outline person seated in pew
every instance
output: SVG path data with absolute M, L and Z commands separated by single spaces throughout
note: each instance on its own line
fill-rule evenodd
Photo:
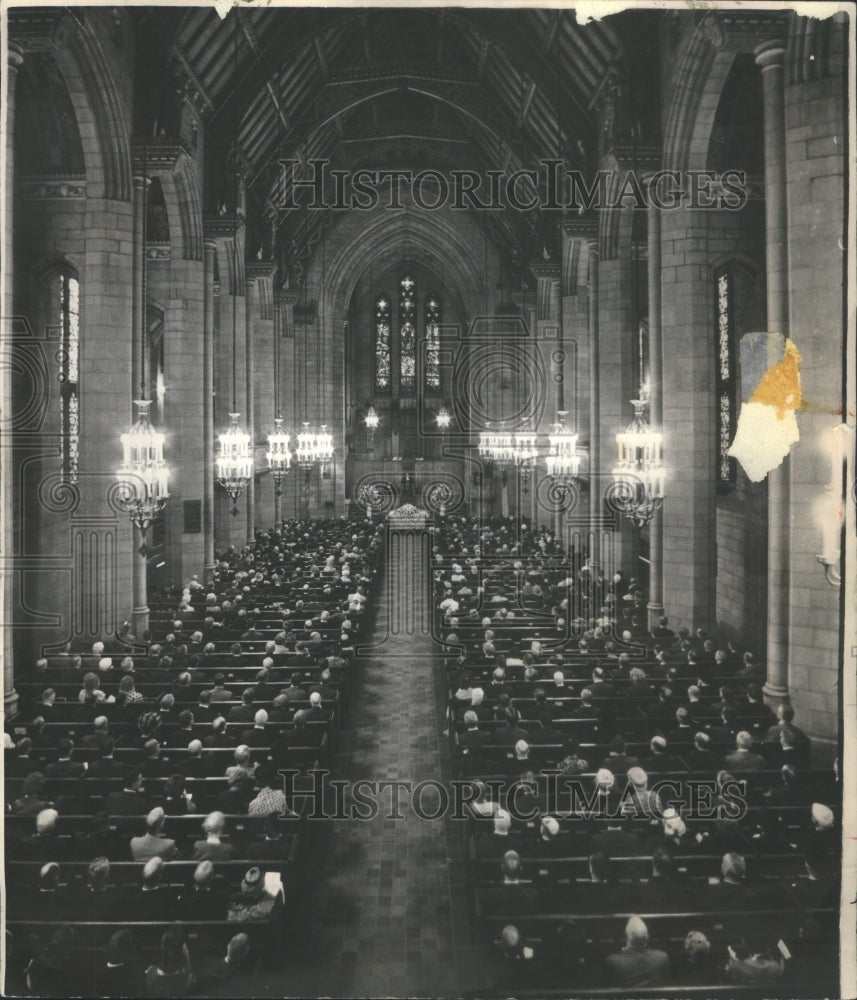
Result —
M 627 922 L 625 930 L 625 946 L 620 952 L 609 955 L 604 964 L 606 983 L 626 990 L 641 987 L 655 987 L 668 984 L 670 975 L 670 962 L 666 951 L 649 948 L 649 934 L 646 924 L 637 916 L 631 916 Z
M 688 987 L 705 987 L 717 983 L 720 977 L 723 960 L 712 947 L 707 936 L 699 930 L 691 930 L 686 935 L 678 959 L 673 968 L 672 983 L 677 986 Z
M 80 889 L 70 887 L 65 903 L 70 913 L 86 914 L 85 919 L 98 922 L 117 922 L 128 918 L 133 912 L 133 907 L 129 906 L 128 893 L 113 884 L 110 861 L 105 857 L 97 857 L 91 861 L 87 868 L 86 885 Z
M 215 887 L 214 866 L 211 860 L 206 859 L 199 862 L 194 869 L 189 887 L 179 894 L 176 904 L 176 912 L 180 920 L 190 921 L 225 919 L 229 893 Z
M 87 995 L 93 996 L 138 998 L 146 995 L 146 989 L 144 972 L 145 966 L 134 945 L 133 935 L 130 929 L 123 928 L 112 935 L 102 953 L 99 961 L 92 971 L 92 977 L 88 984 Z
M 87 762 L 73 761 L 74 744 L 72 740 L 67 737 L 62 737 L 57 744 L 57 759 L 45 766 L 44 774 L 46 778 L 51 779 L 55 778 L 60 779 L 80 778 L 84 776 L 88 768 Z
M 258 867 L 254 866 L 249 868 L 243 877 L 239 893 L 232 896 L 228 905 L 227 918 L 228 922 L 241 923 L 274 922 L 281 916 L 284 901 L 282 888 L 274 894 L 266 888 L 262 870 Z
M 271 707 L 268 712 L 269 720 L 272 723 L 278 723 L 290 721 L 292 717 L 292 710 L 289 706 L 289 701 L 285 692 L 281 692 L 272 699 Z
M 205 960 L 201 965 L 194 982 L 193 993 L 207 997 L 230 996 L 233 978 L 246 965 L 250 950 L 250 941 L 247 934 L 240 933 L 233 936 L 227 944 L 225 955 L 219 958 Z
M 554 727 L 554 716 L 550 710 L 545 710 L 537 718 L 538 725 L 530 729 L 528 738 L 531 746 L 560 745 L 564 744 L 564 735 Z
M 719 758 L 712 752 L 710 735 L 703 731 L 699 731 L 694 734 L 692 749 L 682 751 L 681 758 L 687 765 L 690 771 L 702 774 L 714 774 L 719 767 Z
M 756 895 L 746 878 L 746 862 L 744 856 L 736 852 L 728 852 L 721 857 L 720 878 L 710 878 L 707 890 L 699 901 L 708 909 L 720 911 L 735 909 L 752 909 L 756 902 Z
M 74 832 L 70 848 L 70 856 L 73 861 L 88 862 L 94 857 L 105 857 L 112 861 L 130 861 L 130 853 L 127 841 L 119 830 L 111 829 L 109 813 L 105 810 L 101 810 L 92 815 L 88 828 Z
M 28 774 L 41 769 L 42 763 L 40 757 L 35 754 L 33 742 L 29 736 L 23 736 L 11 747 L 4 752 L 4 773 L 7 778 L 25 778 Z
M 215 776 L 217 772 L 217 765 L 211 758 L 204 755 L 202 742 L 194 738 L 187 746 L 187 757 L 178 761 L 176 766 L 177 772 L 186 778 L 202 779 Z
M 609 857 L 635 857 L 639 855 L 642 849 L 639 837 L 632 831 L 633 819 L 620 814 L 610 817 L 603 821 L 603 826 L 590 837 L 590 853 L 602 852 Z
M 521 828 L 513 829 L 512 817 L 509 811 L 504 807 L 496 806 L 493 813 L 492 831 L 490 835 L 479 837 L 475 844 L 475 855 L 481 858 L 502 856 L 507 850 L 522 843 Z
M 135 861 L 146 861 L 150 858 L 157 856 L 167 860 L 172 860 L 178 856 L 178 849 L 175 841 L 163 835 L 163 830 L 165 819 L 165 813 L 162 807 L 156 807 L 147 814 L 145 822 L 146 831 L 144 835 L 132 838 L 130 842 L 131 857 Z
M 494 730 L 491 741 L 492 745 L 514 747 L 516 743 L 527 738 L 527 731 L 519 726 L 520 714 L 515 706 L 510 706 L 506 711 L 503 725 Z
M 32 957 L 25 970 L 27 987 L 31 996 L 52 997 L 59 997 L 67 995 L 70 982 L 75 981 L 81 963 L 75 961 L 75 948 L 76 940 L 74 930 L 70 925 L 64 924 L 54 931 L 49 942 Z
M 102 740 L 97 750 L 98 756 L 96 760 L 90 763 L 86 775 L 86 779 L 114 779 L 123 777 L 126 769 L 122 763 L 114 759 L 115 742 L 113 738 L 108 736 Z
M 178 897 L 176 890 L 164 883 L 164 863 L 161 857 L 152 857 L 144 865 L 141 874 L 140 891 L 135 894 L 128 893 L 129 908 L 133 913 L 135 920 L 146 921 L 168 920 L 173 916 Z
M 227 815 L 245 815 L 250 801 L 254 797 L 255 779 L 242 770 L 233 773 L 227 780 L 226 788 L 219 792 L 213 803 L 217 810 Z
M 186 787 L 186 778 L 181 772 L 174 772 L 167 780 L 164 785 L 161 804 L 167 816 L 189 815 L 197 813 L 198 809 Z
M 22 795 L 14 800 L 9 808 L 9 812 L 13 815 L 22 816 L 35 816 L 42 811 L 53 807 L 54 803 L 45 793 L 46 779 L 44 774 L 39 771 L 33 771 L 24 778 L 22 785 Z
M 651 753 L 641 761 L 642 768 L 649 774 L 659 774 L 686 770 L 676 755 L 670 752 L 666 738 L 660 735 L 655 735 L 650 741 L 649 745 Z
M 294 815 L 287 800 L 283 787 L 283 780 L 276 769 L 269 763 L 258 766 L 256 777 L 259 790 L 255 797 L 248 803 L 247 814 L 251 816 L 266 816 L 272 814 L 279 816 Z
M 31 920 L 42 919 L 49 919 L 55 916 L 59 908 L 63 906 L 67 885 L 61 882 L 60 866 L 55 860 L 42 865 L 37 874 L 37 891 L 32 893 L 28 884 L 24 893 L 22 886 L 7 894 L 6 918 Z
M 592 770 L 591 763 L 580 755 L 579 744 L 578 740 L 571 736 L 564 738 L 562 756 L 556 765 L 562 776 L 575 776 Z
M 149 997 L 166 998 L 178 998 L 187 994 L 193 981 L 193 975 L 189 950 L 186 941 L 186 934 L 184 928 L 176 924 L 167 929 L 162 936 L 159 959 L 145 970 L 146 991 Z
M 608 770 L 615 774 L 626 774 L 628 770 L 639 766 L 639 761 L 637 757 L 627 755 L 625 740 L 621 734 L 617 734 L 610 740 L 608 756 L 598 766 Z
M 262 868 L 272 865 L 280 866 L 287 862 L 293 849 L 293 841 L 290 833 L 300 821 L 298 815 L 293 813 L 283 818 L 279 813 L 270 813 L 265 818 L 263 827 L 264 835 L 261 839 L 253 835 L 258 828 L 251 823 L 234 832 L 232 839 L 233 845 L 233 858 L 245 861 L 257 862 Z
M 274 740 L 273 732 L 267 728 L 269 713 L 264 709 L 259 709 L 254 713 L 253 722 L 253 728 L 243 730 L 240 741 L 252 749 L 268 748 Z
M 148 796 L 143 786 L 143 774 L 139 765 L 131 765 L 125 769 L 122 788 L 108 793 L 105 799 L 105 809 L 110 816 L 131 816 L 140 815 L 146 811 L 148 800 Z
M 639 905 L 642 912 L 679 912 L 694 905 L 695 897 L 693 890 L 680 875 L 675 864 L 673 852 L 666 845 L 660 845 L 652 850 L 651 872 L 648 877 L 639 883 Z
M 223 716 L 218 716 L 211 721 L 210 730 L 203 738 L 202 742 L 206 750 L 234 748 L 236 742 L 229 733 L 226 720 Z
M 502 884 L 482 889 L 480 893 L 480 905 L 484 916 L 527 914 L 537 912 L 539 899 L 538 891 L 532 887 L 532 883 L 524 879 L 520 856 L 516 850 L 507 850 L 503 856 L 500 868 L 502 873 Z
M 724 758 L 724 765 L 730 772 L 740 772 L 764 770 L 767 762 L 758 754 L 752 752 L 753 738 L 749 731 L 742 730 L 735 736 L 735 750 L 731 753 L 726 754 Z
M 772 726 L 777 724 L 777 718 L 774 713 L 764 702 L 764 697 L 761 687 L 754 682 L 747 685 L 746 700 L 738 704 L 738 723 L 742 729 L 746 729 L 755 737 L 762 738 Z
M 240 704 L 229 708 L 227 715 L 227 721 L 229 725 L 238 724 L 245 724 L 253 721 L 255 712 L 254 703 L 256 692 L 254 687 L 248 687 L 243 690 Z
M 809 762 L 810 740 L 794 723 L 794 709 L 790 704 L 783 703 L 778 706 L 776 714 L 776 722 L 769 727 L 762 740 L 763 747 L 780 747 L 780 733 L 782 729 L 788 727 L 791 731 L 790 742 L 798 753 L 800 759 L 795 761 L 796 766 L 807 766 Z M 771 759 L 775 761 L 777 757 L 776 752 Z M 784 760 L 780 763 L 789 763 Z
M 171 727 L 165 730 L 164 746 L 167 748 L 183 748 L 187 746 L 188 742 L 194 738 L 194 726 L 195 718 L 193 712 L 189 709 L 184 709 L 179 714 L 177 720 L 179 724 L 177 728 Z
M 666 735 L 667 743 L 679 753 L 684 749 L 688 749 L 692 743 L 695 732 L 695 728 L 692 723 L 690 711 L 685 705 L 677 707 L 675 714 L 675 724 Z
M 593 728 L 597 728 L 602 718 L 602 710 L 594 703 L 594 693 L 591 688 L 587 687 L 581 690 L 580 695 L 580 705 L 572 711 L 572 717 L 579 720 L 587 720 L 592 723 Z

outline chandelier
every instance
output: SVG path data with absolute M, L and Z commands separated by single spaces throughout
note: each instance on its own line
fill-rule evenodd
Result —
M 164 507 L 169 497 L 168 483 L 169 471 L 163 458 L 164 434 L 154 429 L 147 415 L 151 400 L 134 400 L 139 412 L 137 419 L 128 432 L 120 436 L 123 452 L 123 461 L 115 476 L 122 486 L 120 497 L 121 505 L 144 536 L 153 519 Z
M 558 413 L 559 420 L 554 424 L 548 437 L 549 451 L 546 457 L 546 471 L 557 488 L 565 490 L 577 483 L 581 457 L 577 452 L 578 434 L 571 432 L 566 423 L 567 411 L 561 409 Z
M 283 431 L 283 419 L 277 416 L 274 420 L 274 428 L 268 435 L 268 450 L 266 457 L 269 464 L 272 477 L 277 489 L 277 495 L 280 495 L 280 488 L 289 472 L 291 464 L 291 455 L 289 448 L 291 436 Z
M 613 471 L 614 484 L 612 502 L 616 509 L 639 527 L 645 526 L 663 505 L 665 472 L 662 459 L 662 434 L 651 429 L 645 417 L 648 399 L 646 394 L 641 393 L 642 398 L 631 401 L 635 411 L 634 419 L 624 432 L 617 434 L 618 461 Z
M 328 431 L 326 425 L 322 424 L 319 432 L 311 431 L 309 422 L 302 423 L 303 429 L 297 436 L 297 447 L 295 455 L 298 466 L 307 473 L 316 465 L 320 465 L 323 471 L 332 461 L 334 448 L 332 435 Z
M 448 410 L 445 406 L 441 406 L 436 416 L 436 422 L 438 427 L 441 431 L 445 431 L 450 427 L 451 421 L 451 416 Z
M 250 442 L 250 436 L 238 424 L 239 412 L 230 412 L 231 425 L 226 432 L 219 434 L 219 453 L 216 459 L 217 482 L 228 494 L 233 502 L 232 515 L 236 516 L 238 512 L 236 502 L 253 475 L 254 460 Z
M 163 454 L 165 435 L 154 428 L 147 414 L 151 403 L 146 394 L 146 365 L 148 341 L 145 311 L 146 293 L 146 255 L 144 251 L 141 264 L 141 300 L 143 304 L 140 340 L 140 399 L 133 401 L 138 410 L 137 421 L 120 438 L 123 450 L 123 461 L 116 474 L 120 487 L 119 504 L 128 514 L 132 522 L 144 537 L 155 516 L 164 508 L 169 497 L 168 483 L 169 473 Z M 142 239 L 145 252 L 147 234 L 148 188 L 146 146 L 143 151 L 143 170 Z M 141 554 L 146 553 L 143 546 Z
M 532 431 L 514 432 L 512 450 L 514 463 L 518 470 L 524 492 L 528 492 L 528 487 L 538 455 L 537 446 L 537 435 Z

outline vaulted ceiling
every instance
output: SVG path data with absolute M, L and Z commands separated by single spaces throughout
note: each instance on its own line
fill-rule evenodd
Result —
M 326 159 L 333 169 L 359 166 L 513 171 L 560 153 L 568 166 L 589 172 L 598 158 L 594 108 L 611 68 L 622 57 L 621 22 L 614 18 L 579 26 L 573 11 L 542 9 L 275 8 L 256 6 L 232 10 L 223 21 L 211 7 L 144 8 L 137 13 L 139 49 L 155 87 L 174 70 L 192 84 L 204 117 L 209 165 L 231 163 L 235 142 L 244 167 L 250 212 L 275 218 L 281 200 L 279 159 Z M 499 239 L 508 245 L 521 242 L 532 220 L 494 220 Z M 289 239 L 306 242 L 319 212 L 288 219 Z

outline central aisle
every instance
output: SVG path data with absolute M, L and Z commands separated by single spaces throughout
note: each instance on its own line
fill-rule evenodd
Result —
M 380 814 L 373 820 L 328 820 L 316 843 L 316 861 L 306 886 L 308 925 L 295 931 L 298 960 L 280 986 L 286 996 L 330 995 L 363 997 L 456 996 L 477 986 L 485 975 L 483 948 L 470 949 L 472 927 L 466 908 L 460 823 L 423 820 L 413 812 L 408 794 L 402 792 L 399 799 L 401 819 L 389 819 L 391 790 L 380 794 Z M 355 693 L 333 767 L 336 779 L 421 782 L 449 777 L 442 758 L 444 683 L 430 633 L 431 605 L 428 533 L 392 532 L 388 541 L 387 560 L 374 631 L 355 666 Z M 436 793 L 429 788 L 421 801 L 429 815 L 436 810 Z

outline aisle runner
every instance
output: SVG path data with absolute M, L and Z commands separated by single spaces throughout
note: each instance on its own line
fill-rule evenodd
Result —
M 400 793 L 401 820 L 387 818 L 392 791 L 381 794 L 382 813 L 372 821 L 352 820 L 332 823 L 333 838 L 331 856 L 320 890 L 326 900 L 318 916 L 329 929 L 325 950 L 351 996 L 452 995 L 456 993 L 449 875 L 443 819 L 425 822 L 413 813 L 407 793 Z M 408 780 L 412 785 L 441 776 L 440 746 L 435 706 L 433 644 L 430 634 L 429 534 L 418 531 L 392 531 L 388 539 L 386 572 L 370 659 L 361 659 L 356 667 L 357 691 L 343 741 L 340 778 L 381 781 Z M 437 805 L 434 795 L 427 792 L 422 805 L 429 812 Z

